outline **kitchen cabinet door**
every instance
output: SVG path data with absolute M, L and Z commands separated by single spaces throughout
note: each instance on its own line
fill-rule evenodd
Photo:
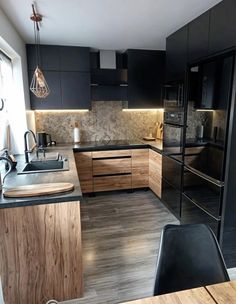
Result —
M 164 84 L 165 62 L 165 51 L 128 50 L 128 107 L 133 109 L 142 108 L 163 108 L 162 95 L 162 89 Z
M 141 188 L 148 187 L 149 185 L 149 149 L 133 149 L 132 152 L 132 188 Z
M 203 14 L 189 23 L 188 27 L 189 27 L 188 49 L 188 62 L 191 62 L 195 60 L 199 59 L 208 55 L 209 30 L 210 14 L 209 10 L 207 12 Z
M 115 86 L 111 85 L 107 86 L 103 85 L 98 85 L 94 86 L 91 86 L 91 99 L 94 101 L 120 101 L 122 100 L 127 101 L 127 86 Z
M 209 50 L 210 54 L 212 54 L 234 46 L 236 45 L 236 20 L 235 16 L 236 8 L 236 0 L 224 0 L 217 5 L 212 8 L 210 14 L 210 25 L 209 46 Z
M 31 91 L 30 94 L 31 107 L 33 110 L 42 109 L 40 110 L 51 109 L 62 109 L 61 90 L 60 74 L 59 72 L 51 71 L 44 71 L 44 75 L 50 90 L 50 94 L 45 98 L 44 99 L 36 97 Z M 29 71 L 29 83 L 30 85 L 32 79 L 33 73 L 33 71 Z
M 62 102 L 62 108 L 65 109 L 89 109 L 91 108 L 90 85 L 90 73 L 76 72 L 61 72 L 61 80 Z
M 160 198 L 161 198 L 162 194 L 162 156 L 161 154 L 150 149 L 149 150 L 149 186 L 152 191 Z
M 168 37 L 167 36 L 166 45 L 166 81 L 184 80 L 186 68 L 187 62 L 187 53 L 188 31 L 188 26 L 185 26 L 180 29 Z
M 216 90 L 217 65 L 217 61 L 212 61 L 202 65 L 201 70 L 202 68 L 201 83 L 201 96 L 200 100 L 197 104 L 197 108 L 200 109 L 214 109 L 215 94 Z
M 209 226 L 218 238 L 218 233 L 220 225 L 220 220 L 215 219 L 215 218 L 210 215 L 197 205 L 194 202 L 184 195 L 182 195 L 182 199 L 181 218 L 181 224 L 205 224 Z
M 61 46 L 60 49 L 60 66 L 61 71 L 74 71 L 89 72 L 90 70 L 90 57 L 89 48 L 87 47 L 75 47 Z

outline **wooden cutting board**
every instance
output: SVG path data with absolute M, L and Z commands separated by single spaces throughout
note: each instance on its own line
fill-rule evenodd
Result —
M 4 197 L 13 197 L 17 198 L 24 197 L 30 197 L 47 195 L 66 192 L 74 189 L 74 185 L 71 183 L 46 183 L 42 184 L 37 184 L 21 186 L 13 188 L 8 189 L 3 193 Z

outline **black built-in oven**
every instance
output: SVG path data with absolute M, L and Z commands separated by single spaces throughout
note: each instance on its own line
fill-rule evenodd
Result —
M 173 108 L 169 109 L 169 108 L 164 110 L 164 119 L 163 140 L 163 153 L 172 157 L 175 158 L 178 156 L 183 154 L 183 143 L 184 121 L 184 112 L 182 108 Z

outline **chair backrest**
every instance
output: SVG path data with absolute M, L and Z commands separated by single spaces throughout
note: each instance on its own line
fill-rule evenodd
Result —
M 203 224 L 192 224 L 190 225 L 166 225 L 162 232 L 159 254 L 157 265 L 156 279 L 154 289 L 154 295 L 163 294 L 203 286 L 229 281 L 229 277 L 227 271 L 222 254 L 215 236 L 209 227 Z

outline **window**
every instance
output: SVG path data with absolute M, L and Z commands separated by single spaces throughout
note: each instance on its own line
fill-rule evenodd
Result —
M 10 149 L 10 128 L 8 118 L 8 103 L 10 98 L 9 97 L 11 92 L 12 86 L 12 65 L 11 61 L 5 54 L 0 51 L 0 150 L 6 148 Z

